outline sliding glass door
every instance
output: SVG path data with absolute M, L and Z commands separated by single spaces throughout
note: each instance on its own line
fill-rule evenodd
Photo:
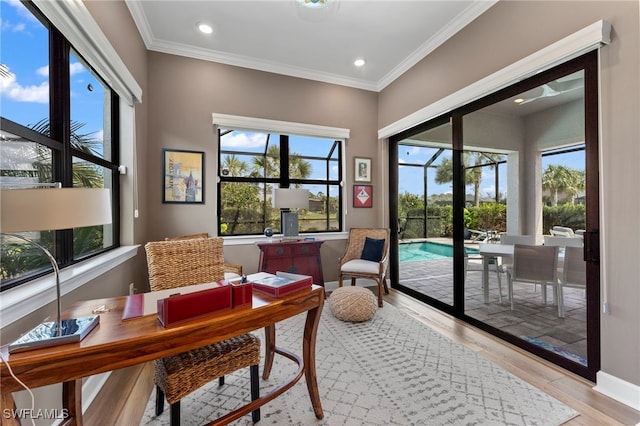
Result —
M 391 217 L 398 225 L 397 252 L 398 288 L 496 335 L 592 380 L 599 367 L 599 318 L 597 80 L 594 54 L 588 54 L 483 98 L 391 139 L 392 160 L 391 189 L 398 200 Z
M 397 187 L 398 199 L 397 220 L 398 228 L 399 284 L 407 291 L 429 298 L 438 303 L 453 306 L 454 299 L 453 274 L 453 218 L 452 214 L 453 198 L 453 161 L 450 123 L 436 121 L 412 136 L 399 142 L 396 149 L 398 160 L 398 182 Z

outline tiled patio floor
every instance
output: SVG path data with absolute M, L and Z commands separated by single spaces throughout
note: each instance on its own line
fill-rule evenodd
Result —
M 497 277 L 495 272 L 491 271 L 489 277 L 490 300 L 488 304 L 484 304 L 482 288 L 482 271 L 469 271 L 467 275 L 465 294 L 465 313 L 494 327 L 523 338 L 533 338 L 561 349 L 586 360 L 586 302 L 584 290 L 578 289 L 565 289 L 564 295 L 566 318 L 558 318 L 557 306 L 553 304 L 551 287 L 547 290 L 548 304 L 543 304 L 540 286 L 514 282 L 514 311 L 511 310 L 507 295 L 507 275 L 502 273 L 503 301 L 499 303 Z M 453 273 L 452 258 L 426 261 L 404 262 L 400 263 L 400 284 L 449 304 L 453 304 Z

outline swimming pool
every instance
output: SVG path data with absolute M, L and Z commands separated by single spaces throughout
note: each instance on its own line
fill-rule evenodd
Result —
M 449 258 L 453 258 L 453 246 L 445 244 L 430 242 L 414 242 L 412 243 L 405 243 L 399 244 L 399 262 L 407 262 L 431 260 Z M 476 252 L 479 250 L 467 248 L 466 249 L 468 253 Z

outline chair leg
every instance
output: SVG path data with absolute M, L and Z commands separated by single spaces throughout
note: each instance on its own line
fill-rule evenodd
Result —
M 383 307 L 383 285 L 381 281 L 379 279 L 377 283 L 378 285 L 378 307 Z
M 173 426 L 180 426 L 180 401 L 178 401 L 170 405 L 170 425 Z
M 387 279 L 386 274 L 385 274 L 382 279 L 382 281 L 384 289 L 385 294 L 389 294 L 389 289 L 387 283 Z
M 559 318 L 564 318 L 565 316 L 565 311 L 563 295 L 563 289 L 562 285 L 558 285 L 556 289 L 557 291 L 557 296 L 558 314 Z
M 163 413 L 164 407 L 164 400 L 165 400 L 163 391 L 161 390 L 159 386 L 156 386 L 156 398 L 155 415 L 158 416 Z
M 339 274 L 338 285 L 338 287 L 342 287 L 343 283 L 343 278 L 342 274 Z
M 251 400 L 254 401 L 260 398 L 259 379 L 259 366 L 257 365 L 250 366 Z M 260 409 L 258 406 L 252 413 L 252 419 L 253 423 L 260 421 Z
M 496 261 L 496 263 L 495 264 L 497 277 L 499 293 L 499 303 L 502 304 L 502 292 L 501 273 Z
M 356 279 L 357 278 L 353 277 L 351 279 L 351 286 L 355 286 L 356 284 Z
M 508 286 L 508 295 L 510 302 L 510 309 L 514 311 L 514 306 L 513 289 L 513 285 L 512 278 L 509 272 L 507 272 Z

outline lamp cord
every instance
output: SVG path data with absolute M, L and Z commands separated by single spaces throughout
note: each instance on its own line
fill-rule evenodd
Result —
M 4 357 L 1 351 L 0 353 L 0 358 L 5 365 L 6 365 L 9 372 L 12 378 L 22 386 L 29 394 L 31 398 L 31 413 L 35 412 L 35 398 L 33 393 L 30 388 L 15 375 L 8 361 Z M 31 421 L 32 425 L 35 426 L 35 421 L 33 416 L 29 416 Z

